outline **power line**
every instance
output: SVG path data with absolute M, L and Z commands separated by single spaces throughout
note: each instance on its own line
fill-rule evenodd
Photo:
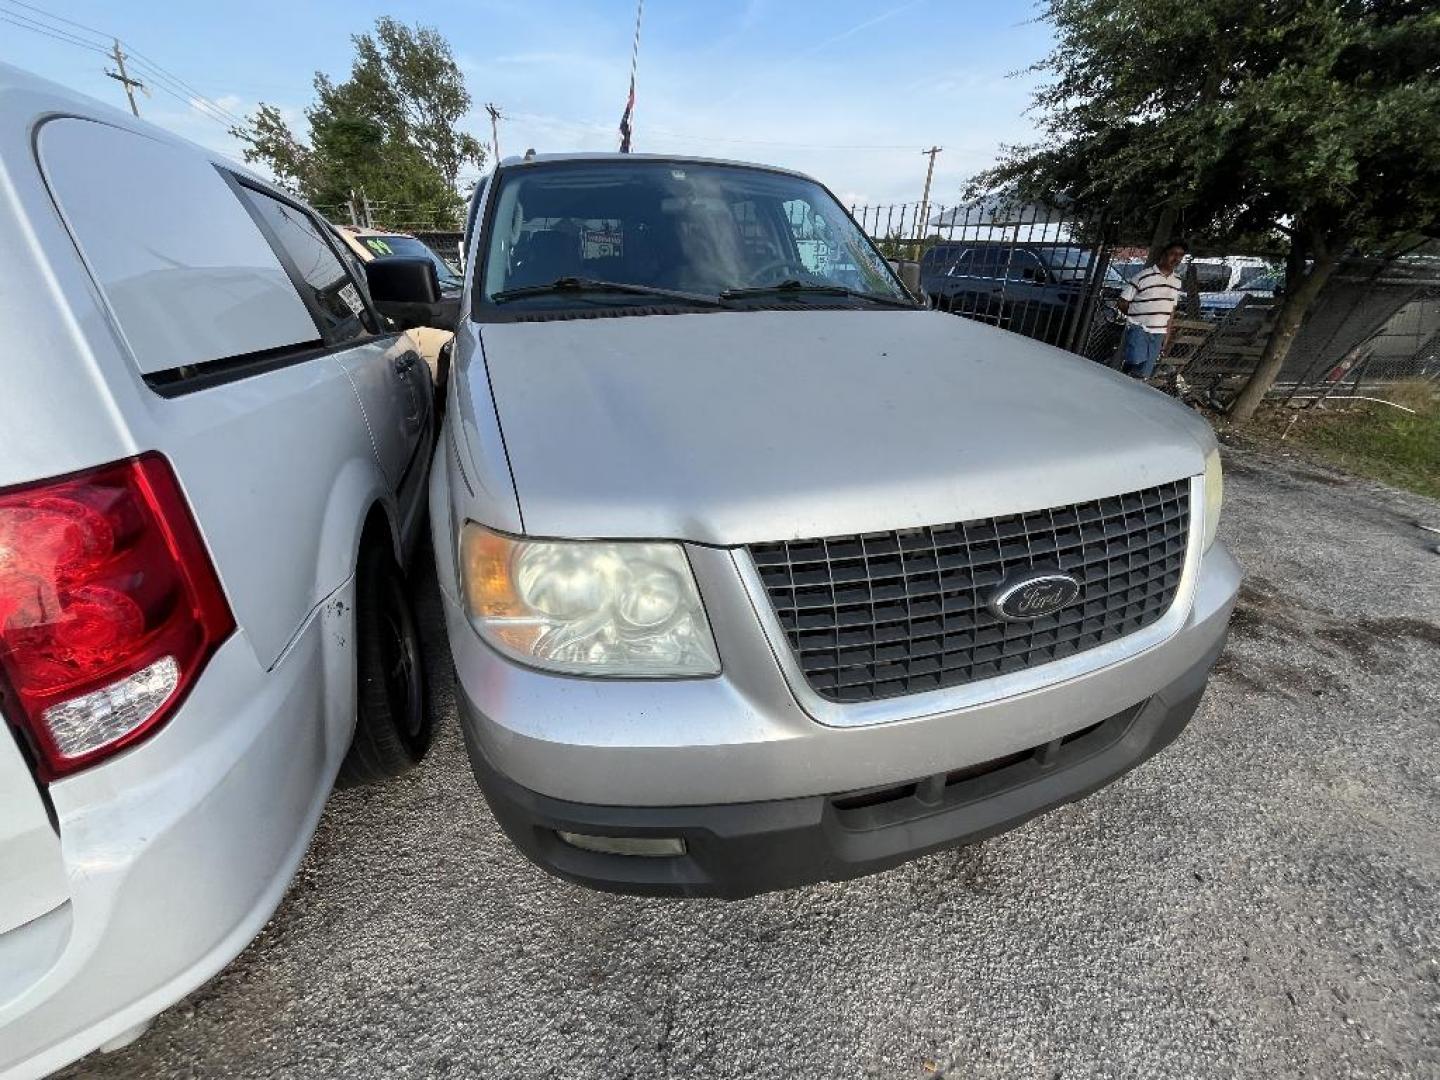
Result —
M 65 17 L 54 14 L 22 0 L 4 0 L 7 4 L 24 8 L 42 15 L 51 20 L 69 25 L 86 31 L 103 39 L 108 39 L 112 36 L 87 25 Z
M 17 12 L 0 10 L 0 20 L 23 29 L 29 30 L 42 36 L 92 50 L 102 55 L 109 55 L 109 50 L 86 41 L 56 27 L 48 27 Z
M 13 9 L 17 7 L 33 12 L 53 22 L 65 24 L 120 45 L 120 39 L 91 26 L 53 13 L 23 0 L 0 0 L 12 10 L 0 9 L 0 20 L 49 38 L 99 53 L 114 58 L 115 52 L 58 26 L 49 24 Z M 139 68 L 148 70 L 156 87 L 194 110 L 227 128 L 244 125 L 246 121 L 199 91 L 193 86 L 126 44 L 129 59 Z M 141 85 L 127 77 L 119 81 L 126 83 L 127 95 L 131 94 L 131 85 Z
M 130 58 L 139 61 L 136 66 L 150 75 L 156 87 L 188 105 L 199 113 L 212 119 L 228 128 L 232 126 L 244 126 L 247 122 L 214 101 L 188 87 L 177 79 L 162 73 L 151 64 L 142 60 L 140 54 L 131 51 Z
M 148 68 L 151 72 L 169 80 L 198 99 L 217 112 L 239 124 L 243 124 L 245 121 L 199 91 L 192 85 L 159 65 L 144 54 L 131 48 L 131 55 L 143 67 Z

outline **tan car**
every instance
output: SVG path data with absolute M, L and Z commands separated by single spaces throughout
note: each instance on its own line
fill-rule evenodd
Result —
M 357 257 L 365 261 L 391 256 L 424 257 L 434 262 L 442 292 L 458 294 L 464 284 L 461 274 L 421 240 L 411 234 L 346 225 L 337 225 L 336 230 Z M 441 349 L 454 336 L 450 332 L 428 327 L 419 327 L 408 331 L 429 367 L 437 390 L 443 390 L 446 375 L 439 357 Z

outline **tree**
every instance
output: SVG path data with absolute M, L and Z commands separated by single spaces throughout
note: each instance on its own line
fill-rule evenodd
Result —
M 477 139 L 457 127 L 472 103 L 448 43 L 435 29 L 412 27 L 382 16 L 371 33 L 352 36 L 356 54 L 349 77 L 338 84 L 319 71 L 313 79 L 317 100 L 306 111 L 308 142 L 298 140 L 278 108 L 263 103 L 234 134 L 245 143 L 245 161 L 265 163 L 278 179 L 318 206 L 344 206 L 352 190 L 363 189 L 369 198 L 399 217 L 414 220 L 454 220 L 461 211 L 460 172 L 466 164 L 483 165 L 485 151 Z
M 1034 109 L 1042 118 L 1039 143 L 1005 148 L 1000 164 L 975 179 L 977 190 L 1010 186 L 1033 193 L 1064 192 L 1083 204 L 1107 208 L 1131 235 L 1151 236 L 1145 226 L 1179 216 L 1191 231 L 1221 241 L 1279 232 L 1287 249 L 1286 289 L 1274 328 L 1256 370 L 1232 407 L 1232 417 L 1247 421 L 1277 378 L 1303 318 L 1347 250 L 1384 251 L 1440 219 L 1440 51 L 1440 16 L 1431 0 L 1188 0 L 1181 4 L 1157 4 L 1149 0 L 1047 0 L 1043 17 L 1056 27 L 1058 46 L 1033 69 L 1052 76 L 1035 94 Z

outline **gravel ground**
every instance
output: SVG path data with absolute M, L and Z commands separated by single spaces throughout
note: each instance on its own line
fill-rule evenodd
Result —
M 116 1055 L 91 1057 L 70 1077 L 719 1077 L 1440 1076 L 1440 560 L 1413 519 L 1440 523 L 1440 505 L 1260 451 L 1231 447 L 1225 535 L 1249 573 L 1228 651 L 1191 727 L 1171 749 L 1104 791 L 977 847 L 926 858 L 880 876 L 727 904 L 618 898 L 571 887 L 534 870 L 499 834 L 470 776 L 447 696 L 445 730 L 424 769 L 384 788 L 336 793 L 298 879 L 264 934 L 223 974 L 163 1016 L 143 1039 Z

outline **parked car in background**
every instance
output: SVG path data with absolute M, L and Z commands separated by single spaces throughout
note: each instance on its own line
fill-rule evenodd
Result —
M 1110 266 L 1119 276 L 1124 281 L 1129 281 L 1148 265 L 1147 260 L 1140 258 L 1125 258 L 1112 260 Z
M 409 341 L 376 310 L 393 281 L 409 273 L 406 295 L 440 290 L 405 262 L 366 277 L 313 211 L 255 175 L 167 132 L 0 64 L 0 234 L 7 238 L 0 312 L 17 333 L 7 354 L 0 409 L 0 747 L 0 1072 L 9 1080 L 42 1076 L 101 1046 L 119 1046 L 238 955 L 271 916 L 303 856 L 334 780 L 373 781 L 409 768 L 425 754 L 432 735 L 403 567 L 422 527 L 433 426 L 428 372 Z
M 1206 421 L 1151 388 L 1018 336 L 918 306 L 832 194 L 805 175 L 757 166 L 645 155 L 557 155 L 507 159 L 478 187 L 469 217 L 467 275 L 442 445 L 430 481 L 432 533 L 464 736 L 474 771 L 502 829 L 540 867 L 588 886 L 628 892 L 734 896 L 877 871 L 921 854 L 993 834 L 1101 786 L 1161 749 L 1186 726 L 1223 644 L 1240 572 L 1217 535 L 1222 483 L 1216 442 Z M 1024 247 L 1003 265 L 1033 269 L 1052 290 L 1065 280 L 1065 261 Z
M 1255 300 L 1267 300 L 1275 298 L 1283 288 L 1284 271 L 1271 271 L 1258 275 L 1246 274 L 1242 284 L 1235 288 L 1222 291 L 1202 291 L 1199 295 L 1201 317 L 1211 319 L 1221 319 L 1248 298 Z
M 1088 248 L 1050 243 L 1015 243 L 1004 241 L 937 243 L 921 259 L 921 287 L 936 308 L 1001 327 L 1051 344 L 1062 344 L 1072 329 L 1091 282 L 1091 253 Z M 1117 298 L 1124 281 L 1109 267 L 1100 285 L 1102 301 Z
M 352 252 L 363 261 L 394 258 L 420 258 L 434 265 L 441 292 L 458 300 L 464 276 L 419 238 L 407 233 L 343 225 L 336 227 L 339 235 Z M 417 326 L 409 331 L 431 371 L 436 387 L 442 391 L 447 373 L 441 351 L 453 336 L 449 331 Z
M 1180 272 L 1183 277 L 1188 267 L 1193 266 L 1196 272 L 1198 290 L 1202 293 L 1211 292 L 1228 292 L 1242 290 L 1253 281 L 1270 274 L 1276 269 L 1273 263 L 1255 256 L 1227 256 L 1223 257 L 1200 257 L 1187 260 Z

